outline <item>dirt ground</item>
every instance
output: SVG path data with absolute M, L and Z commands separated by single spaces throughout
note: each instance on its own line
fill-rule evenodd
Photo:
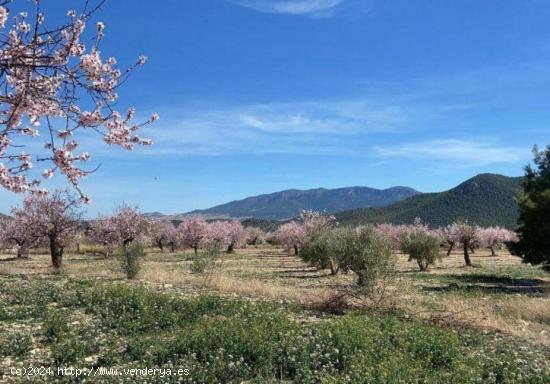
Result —
M 472 258 L 475 267 L 465 268 L 461 252 L 454 252 L 435 265 L 427 272 L 419 272 L 416 264 L 408 261 L 406 255 L 398 255 L 398 272 L 386 300 L 412 316 L 437 319 L 502 333 L 535 343 L 550 346 L 550 275 L 537 268 L 525 264 L 505 251 L 500 251 L 496 257 L 484 250 L 476 250 Z M 186 294 L 194 294 L 205 290 L 263 300 L 288 301 L 305 305 L 321 302 L 335 295 L 343 288 L 351 286 L 354 280 L 353 274 L 333 276 L 327 271 L 320 271 L 306 265 L 297 257 L 288 254 L 282 249 L 269 246 L 243 248 L 232 254 L 223 254 L 214 272 L 203 274 L 191 273 L 192 252 L 162 253 L 150 248 L 139 276 L 139 281 L 164 289 L 176 290 Z M 83 247 L 82 253 L 68 252 L 64 257 L 64 267 L 62 273 L 68 277 L 77 277 L 118 280 L 124 278 L 117 259 L 107 259 L 96 253 L 94 247 Z M 53 273 L 48 255 L 37 249 L 26 259 L 18 259 L 4 251 L 0 256 L 0 276 L 34 276 L 46 278 Z

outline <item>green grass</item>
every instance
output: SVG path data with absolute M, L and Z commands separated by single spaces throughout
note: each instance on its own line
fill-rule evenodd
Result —
M 182 367 L 190 369 L 190 375 L 181 377 L 148 377 L 149 382 L 167 383 L 172 381 L 203 383 L 415 383 L 545 383 L 550 379 L 546 356 L 537 347 L 524 345 L 493 335 L 481 335 L 471 331 L 447 329 L 421 321 L 406 321 L 393 314 L 367 314 L 356 313 L 338 317 L 307 312 L 299 308 L 205 295 L 186 297 L 152 291 L 136 284 L 57 279 L 50 281 L 15 278 L 0 280 L 0 377 L 16 380 L 2 362 L 7 358 L 25 365 L 38 362 L 43 366 L 116 367 Z M 102 377 L 103 382 L 120 382 L 120 378 Z M 69 383 L 75 378 L 59 378 Z M 30 349 L 38 350 L 31 358 Z

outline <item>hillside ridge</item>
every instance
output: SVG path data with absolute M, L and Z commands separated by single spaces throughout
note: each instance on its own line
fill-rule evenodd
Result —
M 319 188 L 305 190 L 291 189 L 249 197 L 219 205 L 207 209 L 197 210 L 186 213 L 186 215 L 201 215 L 212 218 L 216 217 L 225 218 L 249 218 L 283 220 L 295 217 L 304 209 L 310 209 L 332 213 L 355 208 L 375 206 L 383 206 L 421 193 L 409 187 L 397 186 L 385 189 L 378 189 L 369 187 L 353 186 L 333 189 Z
M 518 213 L 516 198 L 521 191 L 521 183 L 522 177 L 509 177 L 497 174 L 485 173 L 475 176 L 446 191 L 416 195 L 385 207 L 377 207 L 356 209 L 343 211 L 336 214 L 337 219 L 343 224 L 360 224 L 389 222 L 397 224 L 412 222 L 416 216 L 433 226 L 443 226 L 458 220 L 465 220 L 483 226 L 498 225 L 513 229 L 516 225 Z

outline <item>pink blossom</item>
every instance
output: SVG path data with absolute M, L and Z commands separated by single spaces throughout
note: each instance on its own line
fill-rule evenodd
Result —
M 300 215 L 300 220 L 304 228 L 303 229 L 306 235 L 310 235 L 320 230 L 333 227 L 337 224 L 335 217 L 331 215 L 323 214 L 325 213 L 309 210 L 303 210 Z
M 47 155 L 36 153 L 32 157 L 41 161 L 49 178 L 54 175 L 47 170 L 56 171 L 67 178 L 78 193 L 82 193 L 78 185 L 81 178 L 89 174 L 83 167 L 82 162 L 89 160 L 90 155 L 74 153 L 84 139 L 80 133 L 82 129 L 90 128 L 99 133 L 107 144 L 133 149 L 135 145 L 151 145 L 152 141 L 137 134 L 138 129 L 157 120 L 158 115 L 140 123 L 132 122 L 134 111 L 123 116 L 115 109 L 119 103 L 117 91 L 135 66 L 125 70 L 120 69 L 115 58 L 101 59 L 100 42 L 106 28 L 102 22 L 97 22 L 88 44 L 84 38 L 86 23 L 91 17 L 90 13 L 79 15 L 73 10 L 67 11 L 68 23 L 47 30 L 44 25 L 44 15 L 39 12 L 38 2 L 28 2 L 33 4 L 37 23 L 27 21 L 29 12 L 22 12 L 8 25 L 8 12 L 4 6 L 0 6 L 0 28 L 9 28 L 0 38 L 0 71 L 4 86 L 0 92 L 0 123 L 3 127 L 0 131 L 0 186 L 13 192 L 24 192 L 38 188 L 41 180 L 27 179 L 28 172 L 35 165 L 27 158 L 19 157 L 20 135 L 45 138 L 44 148 L 52 153 Z M 95 105 L 92 111 L 81 109 L 77 104 L 86 105 Z M 56 127 L 56 119 L 64 119 L 63 128 Z M 140 57 L 138 64 L 143 64 L 146 58 Z M 53 167 L 46 162 L 53 163 Z
M 65 247 L 73 240 L 77 230 L 80 217 L 79 205 L 79 201 L 65 192 L 57 191 L 52 194 L 42 194 L 39 189 L 35 193 L 27 197 L 20 208 L 13 208 L 12 213 L 17 222 L 29 223 L 25 228 L 27 232 L 26 236 L 30 236 L 38 241 L 44 241 L 48 243 L 52 260 L 52 265 L 56 268 L 60 268 L 62 264 L 62 259 Z
M 286 247 L 288 252 L 293 248 L 297 250 L 299 246 L 303 241 L 306 235 L 307 235 L 304 226 L 294 221 L 281 225 L 274 233 L 274 238 L 281 244 L 282 244 Z
M 208 223 L 204 219 L 200 217 L 191 217 L 193 218 L 186 219 L 181 222 L 177 228 L 183 245 L 188 246 L 194 249 L 196 254 L 203 241 L 207 238 L 209 231 Z
M 0 28 L 4 28 L 5 26 L 5 24 L 8 18 L 8 13 L 5 7 L 1 6 L 0 7 Z
M 493 256 L 496 255 L 495 250 L 501 248 L 504 243 L 511 242 L 517 242 L 517 235 L 513 232 L 501 227 L 496 226 L 494 227 L 483 228 L 479 232 L 479 238 L 482 245 L 490 249 Z
M 215 221 L 209 224 L 207 230 L 206 235 L 203 240 L 204 245 L 216 246 L 226 248 L 229 253 L 233 251 L 235 248 L 244 246 L 246 242 L 246 232 L 240 221 L 228 221 L 218 220 L 220 221 Z
M 0 222 L 0 242 L 3 246 L 16 248 L 17 256 L 20 257 L 28 257 L 29 249 L 40 241 L 41 237 L 35 230 L 31 216 L 24 214 L 24 212 L 18 210 L 14 210 L 12 219 Z
M 170 245 L 173 251 L 178 243 L 178 233 L 176 228 L 171 221 L 167 220 L 158 220 L 151 223 L 151 238 L 155 245 L 158 246 L 162 253 L 164 251 L 164 247 Z
M 100 217 L 91 224 L 89 236 L 95 241 L 103 245 L 105 248 L 106 256 L 110 254 L 116 246 L 126 247 L 132 242 L 136 240 L 144 242 L 149 242 L 152 226 L 150 221 L 139 211 L 137 207 L 123 205 L 117 209 L 113 216 L 109 217 Z

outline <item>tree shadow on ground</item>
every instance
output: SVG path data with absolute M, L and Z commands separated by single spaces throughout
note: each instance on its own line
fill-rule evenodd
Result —
M 447 285 L 439 286 L 424 287 L 423 290 L 435 292 L 449 292 L 454 291 L 479 292 L 489 294 L 524 294 L 530 296 L 545 296 L 550 294 L 550 282 L 539 279 L 529 278 L 514 278 L 509 276 L 505 276 L 492 274 L 481 274 L 476 273 L 472 274 L 449 274 L 439 275 L 438 277 L 448 283 Z
M 271 253 L 264 253 L 257 256 L 261 259 L 275 259 L 282 260 L 289 259 L 291 260 L 296 258 L 296 256 L 294 255 L 281 254 Z
M 274 273 L 275 276 L 285 278 L 309 279 L 316 279 L 331 276 L 331 274 L 327 273 L 319 274 L 320 271 L 316 269 L 304 269 L 302 266 L 302 269 L 285 270 L 279 271 Z M 296 273 L 301 273 L 297 276 Z

